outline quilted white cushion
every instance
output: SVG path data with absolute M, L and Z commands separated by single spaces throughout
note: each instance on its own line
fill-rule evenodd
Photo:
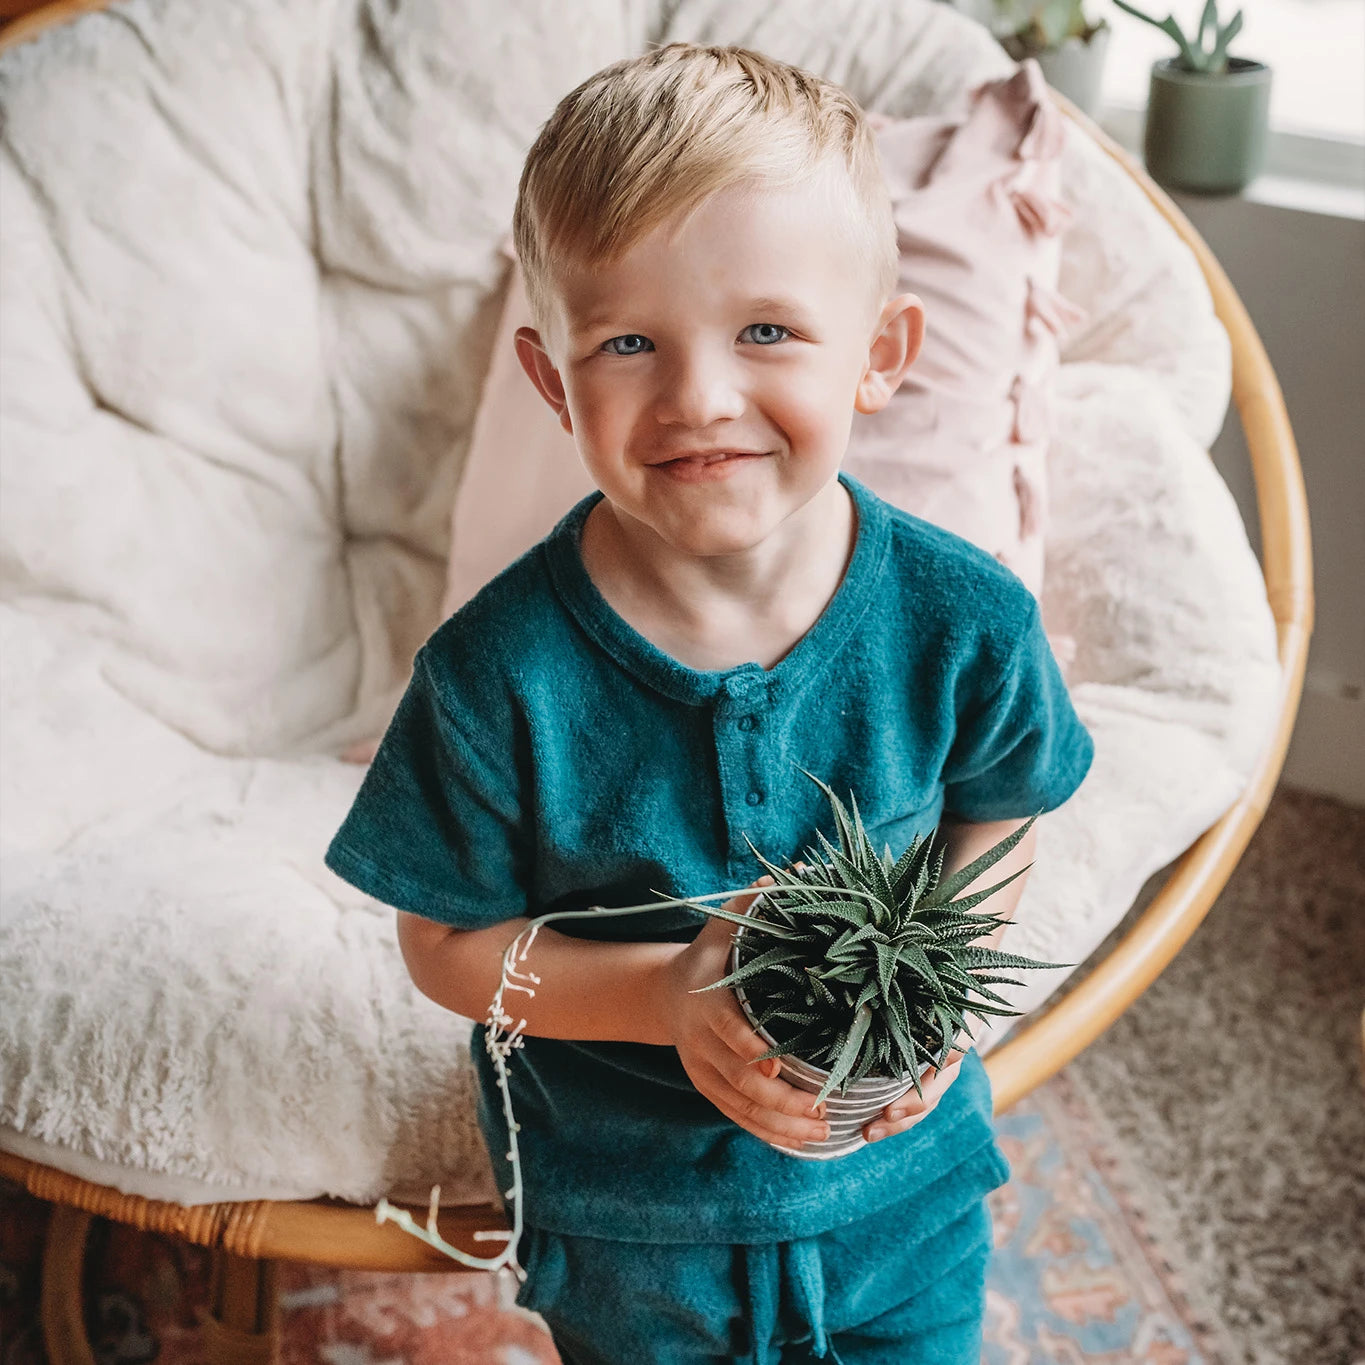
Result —
M 417 995 L 400 964 L 391 913 L 330 875 L 320 858 L 361 777 L 332 753 L 385 723 L 417 645 L 438 621 L 451 505 L 498 313 L 499 253 L 525 148 L 559 96 L 606 61 L 672 37 L 747 43 L 840 79 L 866 106 L 902 116 L 941 106 L 1011 64 L 982 30 L 931 0 L 798 0 L 748 7 L 712 0 L 630 0 L 620 6 L 566 7 L 544 0 L 490 13 L 430 0 L 243 0 L 229 6 L 131 0 L 18 48 L 0 60 L 0 196 L 3 200 L 0 427 L 0 812 L 0 1146 L 134 1193 L 183 1201 L 333 1195 L 364 1201 L 442 1183 L 447 1199 L 487 1197 L 487 1166 L 474 1125 L 465 1023 Z M 1080 962 L 1122 916 L 1141 884 L 1229 806 L 1257 758 L 1279 690 L 1272 620 L 1236 508 L 1205 454 L 1228 404 L 1228 347 L 1192 258 L 1120 169 L 1071 129 L 1063 170 L 1075 221 L 1063 244 L 1062 290 L 1090 313 L 1061 366 L 1044 610 L 1049 629 L 1077 636 L 1073 697 L 1098 746 L 1092 774 L 1067 807 L 1040 822 L 1039 856 L 1006 946 Z M 1030 1009 L 1061 982 L 1050 972 L 1018 995 Z

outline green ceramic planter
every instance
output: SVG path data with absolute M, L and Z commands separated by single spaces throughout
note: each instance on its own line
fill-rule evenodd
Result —
M 1151 71 L 1143 155 L 1148 172 L 1162 186 L 1203 193 L 1235 194 L 1255 178 L 1264 163 L 1272 69 L 1260 62 L 1230 57 L 1226 72 L 1215 75 L 1186 71 L 1178 67 L 1174 58 L 1157 61 Z

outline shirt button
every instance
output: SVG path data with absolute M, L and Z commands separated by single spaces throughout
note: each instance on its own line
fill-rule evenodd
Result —
M 738 725 L 739 729 L 746 731 L 751 731 L 755 729 L 757 725 L 757 719 L 752 715 L 739 718 Z
M 764 799 L 764 793 L 757 790 L 753 790 L 748 793 L 746 799 L 748 805 L 753 806 L 757 806 L 763 803 Z

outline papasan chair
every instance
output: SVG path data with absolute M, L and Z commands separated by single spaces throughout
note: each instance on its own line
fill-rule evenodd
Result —
M 96 1214 L 212 1247 L 219 1264 L 205 1357 L 214 1362 L 270 1359 L 274 1263 L 293 1260 L 378 1269 L 460 1269 L 372 1212 L 380 1196 L 421 1206 L 440 1183 L 444 1236 L 477 1255 L 502 1220 L 474 1116 L 468 1028 L 410 987 L 389 912 L 336 879 L 321 857 L 364 772 L 337 756 L 386 724 L 419 644 L 440 620 L 453 502 L 497 328 L 512 205 L 524 150 L 560 95 L 607 62 L 673 38 L 745 44 L 830 75 L 871 109 L 899 118 L 936 110 L 1014 66 L 981 28 L 929 0 L 791 0 L 751 7 L 710 0 L 630 0 L 586 7 L 534 2 L 479 14 L 435 0 L 124 0 L 108 8 L 83 0 L 21 19 L 0 38 L 3 316 L 0 325 L 3 905 L 0 917 L 0 1172 L 55 1205 L 47 1248 L 43 1322 L 53 1362 L 90 1362 L 78 1290 L 85 1225 Z M 1062 190 L 1075 214 L 1062 242 L 1060 289 L 1089 315 L 1058 366 L 1043 615 L 1077 641 L 1068 685 L 1097 746 L 1094 769 L 1074 799 L 1039 825 L 1039 858 L 1005 947 L 1084 968 L 1037 976 L 1015 1001 L 1027 1014 L 986 1056 L 998 1108 L 1006 1108 L 1084 1049 L 1153 980 L 1201 920 L 1265 812 L 1295 717 L 1312 614 L 1304 486 L 1278 385 L 1239 299 L 1190 224 L 1123 151 L 1068 106 Z M 1260 507 L 1264 570 L 1208 453 L 1232 392 L 1248 440 Z M 1129 915 L 1145 882 L 1170 868 L 1153 900 Z

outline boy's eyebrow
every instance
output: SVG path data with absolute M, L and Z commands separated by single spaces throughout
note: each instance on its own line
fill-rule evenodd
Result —
M 746 312 L 776 312 L 788 315 L 801 325 L 810 326 L 810 316 L 804 306 L 796 300 L 776 295 L 765 295 L 751 298 L 738 306 Z M 613 321 L 615 315 L 599 313 L 573 326 L 572 331 L 573 335 L 581 335 L 598 329 Z
M 796 300 L 780 296 L 769 296 L 765 295 L 749 299 L 744 306 L 749 309 L 772 309 L 793 312 L 802 312 L 802 305 Z

